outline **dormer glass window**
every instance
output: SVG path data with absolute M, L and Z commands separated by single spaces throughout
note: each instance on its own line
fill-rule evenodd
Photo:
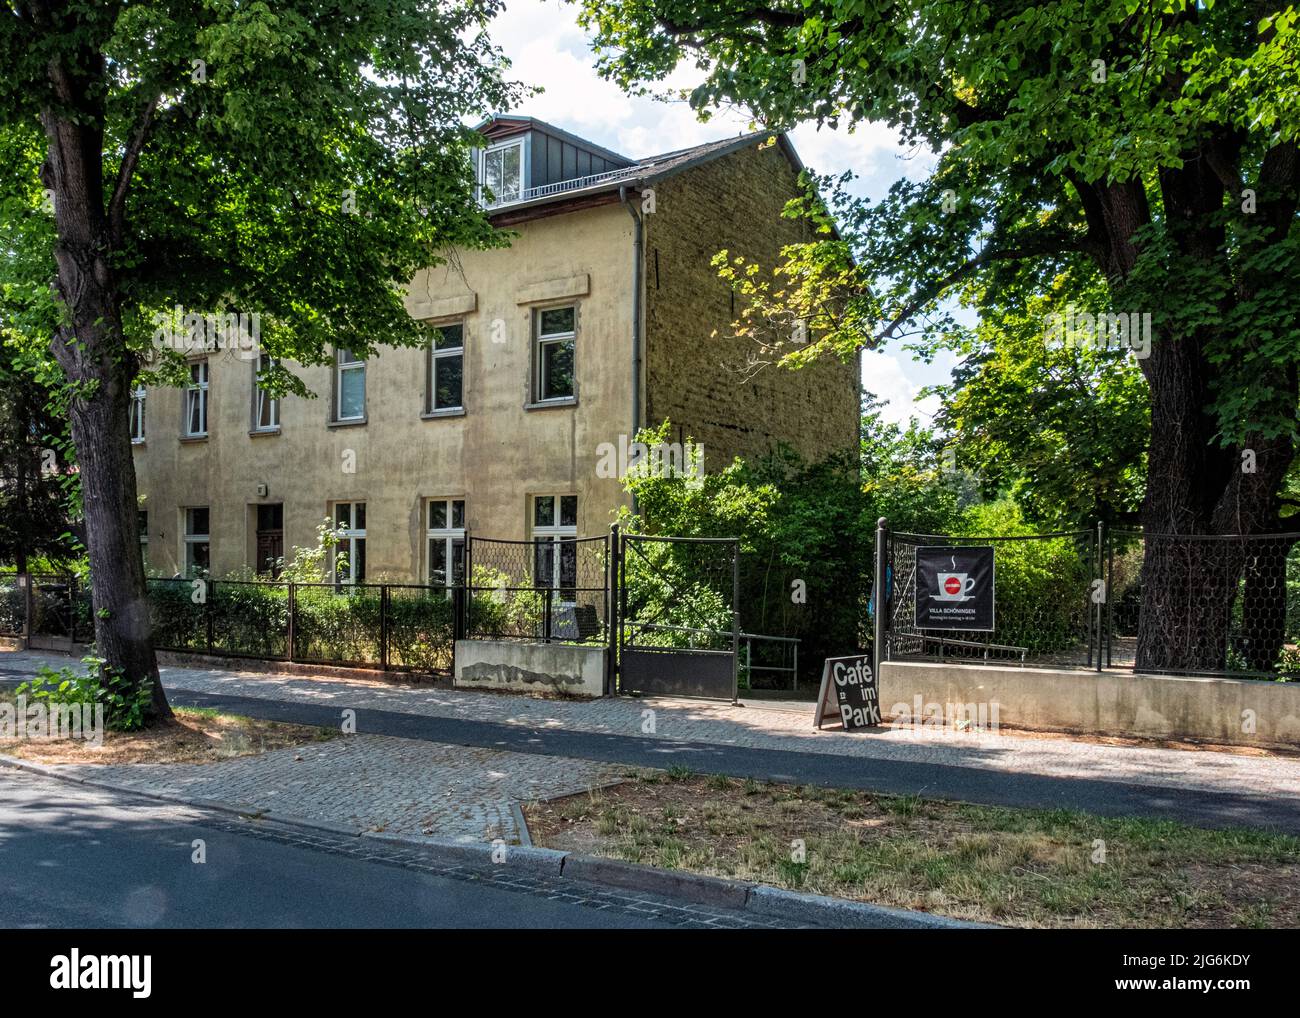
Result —
M 524 139 L 518 139 L 491 146 L 483 151 L 480 158 L 480 173 L 479 178 L 481 199 L 485 205 L 492 206 L 518 201 L 522 197 L 524 170 Z

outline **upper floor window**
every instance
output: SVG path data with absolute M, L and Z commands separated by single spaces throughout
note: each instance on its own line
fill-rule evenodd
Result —
M 133 390 L 130 407 L 130 433 L 132 443 L 141 443 L 145 441 L 145 425 L 146 391 L 143 386 L 138 386 Z
M 210 567 L 210 512 L 208 507 L 192 507 L 185 509 L 184 558 L 186 575 L 193 576 L 206 574 Z
M 340 531 L 340 542 L 336 545 L 334 567 L 336 588 L 364 582 L 366 573 L 366 504 L 362 502 L 340 502 L 334 506 L 335 527 Z
M 208 433 L 209 379 L 209 365 L 206 359 L 190 363 L 190 380 L 185 393 L 185 437 L 206 437 Z
M 480 157 L 480 173 L 479 180 L 482 200 L 489 205 L 497 205 L 519 200 L 522 196 L 524 167 L 524 141 L 519 139 L 492 146 L 484 150 Z
M 576 307 L 569 306 L 540 310 L 535 313 L 535 352 L 534 369 L 536 401 L 566 400 L 575 398 L 575 367 Z
M 428 398 L 427 413 L 463 409 L 464 341 L 464 328 L 462 323 L 442 325 L 435 330 L 429 356 Z
M 256 372 L 254 380 L 254 421 L 253 426 L 255 431 L 274 431 L 279 429 L 280 421 L 280 400 L 272 396 L 263 388 L 261 383 L 277 363 L 276 359 L 266 354 L 260 354 L 256 363 Z
M 366 411 L 366 362 L 345 348 L 340 348 L 336 351 L 335 394 L 336 421 L 364 420 Z
M 428 502 L 428 525 L 427 534 L 428 556 L 428 583 L 432 586 L 451 586 L 462 582 L 464 573 L 465 526 L 465 502 L 461 499 L 433 499 Z

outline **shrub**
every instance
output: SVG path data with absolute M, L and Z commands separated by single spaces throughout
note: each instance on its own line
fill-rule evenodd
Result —
M 81 659 L 87 670 L 83 675 L 70 668 L 55 670 L 43 665 L 39 669 L 35 679 L 19 684 L 15 694 L 26 696 L 29 700 L 47 704 L 103 704 L 105 724 L 108 728 L 123 731 L 134 731 L 143 727 L 152 696 L 152 679 L 135 686 L 126 682 L 120 669 L 107 667 L 105 659 L 90 655 Z

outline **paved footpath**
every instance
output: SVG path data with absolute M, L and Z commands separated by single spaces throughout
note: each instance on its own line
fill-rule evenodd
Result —
M 518 780 L 497 786 L 507 795 L 528 798 L 556 791 L 519 794 L 521 781 L 536 777 L 538 789 L 553 788 L 571 773 L 578 788 L 608 779 L 628 766 L 687 766 L 690 770 L 927 795 L 1006 805 L 1075 808 L 1108 815 L 1162 816 L 1215 826 L 1270 827 L 1300 833 L 1300 759 L 1098 744 L 987 733 L 952 733 L 920 739 L 908 728 L 850 734 L 812 729 L 810 712 L 663 699 L 548 700 L 360 680 L 173 667 L 161 670 L 173 702 L 220 707 L 256 716 L 326 725 L 337 724 L 344 710 L 356 710 L 358 732 L 370 737 L 388 736 L 443 747 L 453 745 L 502 754 Z M 66 656 L 4 651 L 0 656 L 0 676 L 30 675 L 41 660 L 66 666 Z M 482 773 L 491 757 L 467 764 L 467 772 Z M 459 755 L 474 760 L 461 748 L 442 758 L 453 768 Z M 418 809 L 402 822 L 419 824 Z

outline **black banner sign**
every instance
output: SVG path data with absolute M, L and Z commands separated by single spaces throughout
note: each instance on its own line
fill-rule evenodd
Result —
M 873 656 L 868 654 L 848 657 L 830 658 L 825 660 L 814 725 L 820 729 L 827 715 L 838 716 L 845 731 L 879 725 L 881 723 L 878 679 L 873 670 Z
M 995 585 L 994 549 L 990 547 L 927 546 L 916 548 L 915 579 L 915 623 L 918 628 L 969 631 L 994 631 Z

